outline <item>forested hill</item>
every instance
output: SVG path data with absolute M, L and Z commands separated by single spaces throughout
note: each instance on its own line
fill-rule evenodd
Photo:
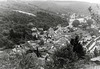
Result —
M 54 13 L 59 13 L 57 12 L 61 13 L 65 13 L 72 12 L 73 13 L 74 12 L 75 13 L 87 15 L 86 14 L 88 15 L 89 14 L 88 9 L 89 6 L 93 6 L 95 9 L 97 5 L 95 4 L 90 3 L 86 2 L 72 1 L 65 1 L 67 2 L 63 1 L 62 2 L 56 1 L 30 1 L 24 2 L 26 1 L 20 2 L 21 1 L 16 2 L 12 1 L 14 2 L 11 1 L 9 2 L 1 2 L 0 5 L 0 13 L 2 13 L 3 15 L 4 11 L 19 10 L 29 12 L 34 13 L 38 11 L 46 11 L 50 13 L 51 12 L 52 13 L 56 12 Z

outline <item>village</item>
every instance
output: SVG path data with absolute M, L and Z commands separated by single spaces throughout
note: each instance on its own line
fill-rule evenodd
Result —
M 78 10 L 74 9 L 75 12 L 72 11 L 72 10 L 61 7 L 55 8 L 50 10 L 50 7 L 46 9 L 46 7 L 42 6 L 44 3 L 41 2 L 42 5 L 41 5 L 37 2 L 36 1 L 36 6 L 34 2 L 33 3 L 23 2 L 26 4 L 22 4 L 21 2 L 17 2 L 17 0 L 14 2 L 11 1 L 5 5 L 3 4 L 0 5 L 1 6 L 8 10 L 6 11 L 2 11 L 6 14 L 0 14 L 0 60 L 0 69 L 99 69 L 100 67 L 100 29 L 99 10 L 96 10 L 89 5 L 88 8 L 86 6 L 86 11 L 88 11 L 88 14 L 78 13 L 82 11 L 80 10 L 79 12 L 76 11 Z M 60 4 L 60 3 L 56 2 L 53 3 L 54 5 Z M 6 7 L 7 4 L 10 7 Z M 100 8 L 98 6 L 98 4 L 96 8 Z M 60 7 L 63 4 L 61 3 Z M 52 4 L 52 3 L 51 1 L 50 4 Z M 9 9 L 6 8 L 11 8 Z M 83 8 L 82 10 L 83 13 Z
M 14 48 L 8 52 L 8 56 L 13 57 L 14 59 L 14 55 L 23 55 L 25 53 L 30 53 L 34 51 L 36 55 L 38 58 L 39 62 L 43 61 L 42 62 L 40 65 L 40 69 L 44 69 L 43 66 L 45 64 L 45 60 L 49 62 L 50 61 L 52 61 L 51 54 L 53 54 L 56 50 L 61 48 L 62 47 L 67 45 L 71 43 L 70 42 L 71 38 L 76 38 L 74 37 L 78 35 L 80 38 L 80 42 L 83 46 L 87 53 L 90 53 L 91 58 L 94 58 L 95 56 L 94 52 L 96 51 L 98 57 L 100 52 L 100 46 L 99 48 L 100 42 L 100 34 L 99 25 L 96 25 L 95 21 L 92 19 L 90 18 L 92 17 L 80 17 L 82 18 L 77 17 L 77 16 L 74 12 L 70 17 L 69 21 L 69 25 L 64 27 L 63 28 L 60 24 L 58 25 L 57 26 L 55 31 L 51 26 L 47 31 L 43 31 L 43 28 L 37 28 L 36 25 L 35 27 L 33 23 L 30 23 L 28 24 L 32 26 L 31 30 L 32 32 L 32 36 L 36 37 L 35 38 L 34 40 L 30 40 L 23 44 L 17 45 L 15 45 L 15 48 Z M 80 23 L 77 27 L 73 27 L 73 21 L 76 21 L 74 20 L 78 20 Z M 88 19 L 92 20 L 92 23 L 89 25 L 88 26 L 87 20 L 90 20 Z M 100 61 L 97 59 L 91 59 L 91 61 Z M 83 27 L 84 24 L 87 27 Z

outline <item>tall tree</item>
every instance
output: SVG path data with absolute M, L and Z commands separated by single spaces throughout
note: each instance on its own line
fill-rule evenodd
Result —
M 77 35 L 73 40 L 72 38 L 70 42 L 73 46 L 73 51 L 76 52 L 79 58 L 83 58 L 84 55 L 85 57 L 85 53 L 84 49 L 79 41 L 79 36 Z

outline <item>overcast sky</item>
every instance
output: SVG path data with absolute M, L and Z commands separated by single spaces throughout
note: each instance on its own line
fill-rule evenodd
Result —
M 100 3 L 100 0 L 63 0 L 63 1 L 80 1 L 88 2 L 93 3 Z M 60 0 L 57 1 L 62 1 Z
M 100 5 L 100 0 L 22 0 L 25 1 L 81 1 L 93 3 L 99 3 Z M 0 0 L 1 1 L 8 1 L 6 0 Z M 20 0 L 16 0 L 18 1 Z M 12 0 L 10 0 L 10 1 L 11 1 Z

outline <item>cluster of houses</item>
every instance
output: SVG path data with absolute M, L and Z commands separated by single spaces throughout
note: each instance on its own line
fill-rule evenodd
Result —
M 53 53 L 56 49 L 61 47 L 64 46 L 65 46 L 70 43 L 70 39 L 76 35 L 74 34 L 78 34 L 80 37 L 80 41 L 83 46 L 87 51 L 87 52 L 94 53 L 95 49 L 97 49 L 99 53 L 100 49 L 100 39 L 99 35 L 91 35 L 90 32 L 87 31 L 80 28 L 71 27 L 71 23 L 75 20 L 77 19 L 78 20 L 81 22 L 87 23 L 86 22 L 86 18 L 80 18 L 77 17 L 76 14 L 73 14 L 70 19 L 69 26 L 63 27 L 60 25 L 59 24 L 56 28 L 58 29 L 55 30 L 51 27 L 46 31 L 43 30 L 43 28 L 36 28 L 34 25 L 31 29 L 32 33 L 32 36 L 34 36 L 38 39 L 36 40 L 32 40 L 28 41 L 24 44 L 18 45 L 16 48 L 12 49 L 14 53 L 18 52 L 19 53 L 25 53 L 27 50 L 32 49 L 36 50 L 38 48 L 39 51 L 43 52 L 42 55 L 43 57 L 44 55 L 46 58 L 47 53 L 48 55 Z M 70 31 L 72 29 L 75 31 Z M 90 18 L 88 17 L 87 17 L 88 20 Z M 92 28 L 96 28 L 94 27 L 92 26 Z M 41 43 L 42 40 L 42 45 Z
M 90 17 L 92 16 L 88 16 L 84 17 L 86 16 L 80 17 L 76 14 L 74 12 L 71 16 L 70 14 L 69 25 L 69 27 L 73 28 L 75 30 L 75 34 L 76 33 L 81 36 L 83 37 L 80 39 L 80 41 L 83 45 L 84 48 L 86 48 L 87 52 L 91 53 L 93 56 L 95 51 L 98 53 L 99 56 L 100 52 L 100 24 L 96 23 L 97 22 Z M 87 19 L 88 21 L 90 19 L 94 22 L 90 25 L 92 26 L 87 26 L 86 29 L 86 30 L 81 29 L 83 28 L 74 28 L 72 25 L 73 21 L 75 20 L 79 20 L 79 21 L 81 24 L 84 23 L 87 25 Z M 73 34 L 74 34 L 74 33 L 73 32 Z

